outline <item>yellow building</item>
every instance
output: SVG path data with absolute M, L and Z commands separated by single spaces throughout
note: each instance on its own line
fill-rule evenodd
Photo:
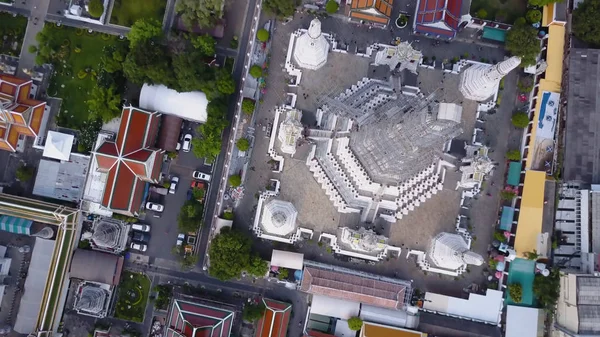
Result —
M 518 257 L 523 257 L 525 253 L 536 251 L 544 254 L 547 243 L 547 235 L 542 234 L 543 211 L 544 205 L 544 191 L 545 187 L 546 173 L 542 171 L 527 170 L 525 177 L 522 195 L 514 247 Z

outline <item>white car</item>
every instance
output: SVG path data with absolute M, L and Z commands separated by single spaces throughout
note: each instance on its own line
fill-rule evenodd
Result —
M 150 202 L 147 202 L 146 205 L 146 209 L 152 210 L 158 212 L 163 212 L 164 208 L 164 206 L 163 205 Z
M 135 250 L 142 252 L 145 252 L 147 249 L 147 245 L 145 244 L 132 242 L 130 245 L 130 249 Z
M 175 194 L 178 182 L 179 182 L 179 177 L 172 177 L 170 184 L 169 193 L 171 194 Z
M 136 231 L 145 232 L 150 232 L 150 226 L 146 224 L 142 224 L 136 223 L 137 224 L 132 224 L 132 229 Z
M 183 141 L 182 150 L 185 152 L 189 152 L 191 149 L 192 134 L 186 134 L 184 137 Z
M 197 179 L 206 181 L 210 181 L 211 179 L 211 175 L 209 174 L 203 173 L 199 171 L 194 171 L 192 175 L 194 179 Z
M 176 244 L 177 246 L 181 246 L 183 243 L 185 239 L 185 234 L 183 233 L 179 233 L 177 239 Z

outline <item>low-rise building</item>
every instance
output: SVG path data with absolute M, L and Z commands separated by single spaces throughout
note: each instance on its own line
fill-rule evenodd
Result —
M 349 13 L 349 17 L 351 21 L 363 23 L 371 25 L 375 27 L 385 28 L 389 25 L 391 18 L 393 4 L 393 0 L 351 0 L 351 4 Z
M 287 330 L 290 318 L 291 317 L 292 305 L 287 303 L 264 298 L 261 300 L 265 306 L 265 312 L 263 317 L 258 320 L 255 337 L 285 337 L 287 334 Z
M 200 299 L 184 298 L 174 298 L 168 310 L 163 337 L 170 337 L 209 336 L 212 337 L 229 337 L 233 329 L 235 314 L 235 309 L 228 305 L 222 303 L 212 302 L 208 302 Z
M 557 302 L 554 325 L 552 335 L 554 337 L 579 336 L 595 336 L 600 335 L 600 277 L 591 275 L 564 274 L 560 276 L 560 295 Z

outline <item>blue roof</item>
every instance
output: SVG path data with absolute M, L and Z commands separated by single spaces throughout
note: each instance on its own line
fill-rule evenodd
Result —
M 5 231 L 12 233 L 18 234 L 31 235 L 30 230 L 31 224 L 32 226 L 33 221 L 11 216 L 3 215 L 0 218 L 0 230 Z
M 515 209 L 512 207 L 504 206 L 502 210 L 502 213 L 500 223 L 500 229 L 506 231 L 510 231 L 512 228 L 512 224 L 514 220 L 514 213 Z

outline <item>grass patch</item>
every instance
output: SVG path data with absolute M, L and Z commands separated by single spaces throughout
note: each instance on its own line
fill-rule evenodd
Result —
M 48 29 L 54 40 L 60 41 L 64 44 L 68 44 L 69 51 L 68 55 L 61 63 L 55 64 L 56 71 L 52 79 L 48 92 L 50 96 L 62 98 L 61 110 L 56 122 L 61 126 L 76 129 L 81 129 L 83 123 L 89 119 L 89 111 L 86 103 L 93 88 L 97 85 L 96 75 L 99 71 L 99 67 L 104 48 L 109 45 L 117 43 L 127 43 L 115 36 L 97 33 L 89 33 L 83 30 L 64 26 L 58 27 L 49 24 L 43 29 Z M 85 73 L 85 77 L 81 78 L 77 75 Z
M 14 18 L 12 14 L 0 12 L 0 54 L 5 54 L 13 56 L 19 56 L 27 24 L 27 18 L 18 15 Z M 9 3 L 11 2 L 0 0 L 0 2 L 5 2 Z
M 527 1 L 521 0 L 473 0 L 471 4 L 471 15 L 476 16 L 479 10 L 484 9 L 487 13 L 486 17 L 481 19 L 490 20 L 510 24 L 512 25 L 517 18 L 524 17 L 527 9 Z
M 155 19 L 160 22 L 163 22 L 164 14 L 165 14 L 166 0 L 115 0 L 110 19 L 110 23 L 123 26 L 130 27 L 138 20 L 143 19 Z
M 115 311 L 115 318 L 136 322 L 143 322 L 149 292 L 151 283 L 146 275 L 138 273 L 134 273 L 127 271 L 123 271 L 118 289 L 118 296 Z

